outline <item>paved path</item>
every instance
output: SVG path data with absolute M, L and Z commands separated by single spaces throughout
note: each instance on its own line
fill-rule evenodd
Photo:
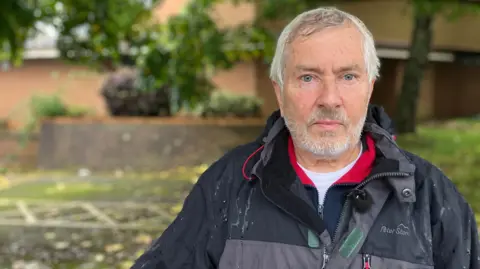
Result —
M 162 229 L 163 225 L 161 225 L 169 222 L 173 219 L 173 215 L 160 205 L 134 202 L 113 202 L 65 201 L 23 200 L 0 199 L 0 226 L 48 227 L 57 228 L 92 229 L 145 230 L 153 230 Z

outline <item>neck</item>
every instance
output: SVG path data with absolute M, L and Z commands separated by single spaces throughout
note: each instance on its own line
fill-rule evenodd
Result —
M 304 167 L 309 170 L 314 172 L 325 173 L 337 171 L 345 167 L 357 158 L 360 152 L 361 148 L 361 141 L 354 146 L 349 149 L 335 159 L 328 159 L 317 156 L 308 151 L 304 150 L 299 147 L 295 147 L 295 152 L 298 162 Z

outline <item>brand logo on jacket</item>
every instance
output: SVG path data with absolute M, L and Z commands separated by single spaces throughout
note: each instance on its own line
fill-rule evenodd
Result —
M 380 231 L 381 233 L 392 234 L 403 236 L 409 236 L 410 234 L 409 227 L 405 226 L 402 222 L 402 224 L 400 224 L 396 227 L 395 228 L 384 226 L 381 227 Z

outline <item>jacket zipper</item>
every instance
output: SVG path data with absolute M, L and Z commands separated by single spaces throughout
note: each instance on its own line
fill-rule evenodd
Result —
M 327 249 L 328 246 L 324 246 L 323 251 L 323 257 L 322 268 L 320 269 L 326 269 L 327 264 L 329 260 L 330 255 L 328 250 Z M 319 203 L 318 208 L 318 212 L 321 218 L 323 219 L 324 213 L 324 206 L 328 192 L 331 189 L 331 185 L 326 191 L 324 197 L 323 196 L 321 207 Z
M 323 258 L 322 269 L 325 269 L 327 264 L 329 260 L 329 256 L 327 252 L 327 248 L 325 245 L 323 253 Z
M 401 172 L 382 172 L 384 173 L 379 173 L 371 176 L 366 179 L 357 185 L 354 189 L 359 189 L 367 184 L 372 181 L 384 177 L 405 177 L 410 175 L 409 173 Z M 346 212 L 350 205 L 350 199 L 347 199 L 342 209 L 332 240 L 332 244 L 335 244 L 339 228 L 343 226 L 344 216 Z M 322 269 L 325 269 L 329 259 L 331 252 L 330 254 L 325 246 L 324 260 Z M 330 188 L 328 188 L 323 199 L 322 208 L 325 208 L 323 206 Z M 349 184 L 345 183 L 343 184 L 338 184 L 333 186 L 344 186 L 355 185 L 353 184 Z M 371 269 L 369 266 L 367 269 Z M 323 211 L 322 214 L 323 217 Z M 367 265 L 370 266 L 370 264 Z
M 371 256 L 368 254 L 364 254 L 363 257 L 363 268 L 361 269 L 372 269 L 371 266 Z

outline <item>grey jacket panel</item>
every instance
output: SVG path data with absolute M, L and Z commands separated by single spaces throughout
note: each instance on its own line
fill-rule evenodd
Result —
M 369 263 L 371 269 L 434 269 L 434 266 L 431 265 L 417 264 L 405 261 L 376 256 L 374 255 L 364 254 L 362 255 L 357 255 L 354 262 L 350 268 L 355 269 L 359 268 L 362 269 L 364 265 L 365 258 L 369 255 L 370 259 L 370 265 Z
M 322 250 L 318 248 L 308 248 L 300 246 L 290 245 L 271 242 L 265 242 L 245 240 L 227 240 L 224 252 L 218 269 L 295 269 L 299 268 L 304 269 L 321 269 L 324 263 Z M 347 267 L 339 267 L 329 263 L 326 268 L 362 269 L 365 265 L 364 262 L 368 261 L 371 269 L 434 269 L 433 265 L 415 263 L 368 254 L 356 254 L 353 258 L 351 264 Z
M 316 269 L 321 268 L 323 260 L 322 256 L 323 250 L 319 248 L 309 248 L 300 246 L 284 244 L 272 242 L 267 242 L 244 240 L 227 240 L 223 256 L 220 261 L 219 269 L 291 269 L 295 268 L 310 269 Z

